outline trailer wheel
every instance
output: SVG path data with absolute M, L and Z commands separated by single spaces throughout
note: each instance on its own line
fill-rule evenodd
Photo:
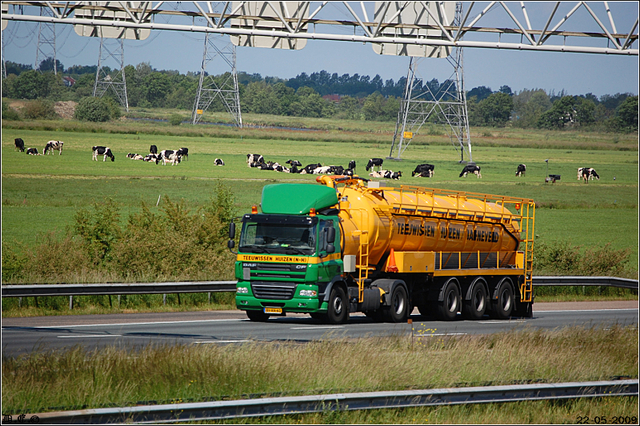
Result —
M 405 321 L 408 313 L 409 305 L 407 294 L 405 288 L 401 285 L 396 285 L 392 293 L 390 301 L 390 306 L 385 311 L 385 318 L 387 321 L 397 323 Z
M 509 280 L 505 279 L 499 284 L 499 288 L 497 290 L 497 299 L 494 304 L 493 309 L 494 316 L 500 319 L 508 319 L 511 315 L 514 305 L 514 297 L 512 288 L 510 284 Z
M 484 315 L 486 310 L 487 304 L 487 296 L 486 291 L 484 286 L 481 282 L 477 282 L 473 288 L 471 294 L 471 300 L 465 301 L 464 306 L 463 313 L 466 318 L 473 319 L 481 319 Z
M 342 324 L 347 322 L 349 314 L 348 300 L 344 291 L 341 287 L 337 286 L 331 290 L 328 306 L 327 317 L 329 323 L 336 324 Z
M 257 310 L 247 310 L 246 313 L 248 317 L 251 321 L 260 322 L 264 322 L 268 320 L 269 316 L 269 315 L 264 313 L 263 311 Z
M 455 319 L 460 308 L 460 293 L 455 280 L 450 280 L 445 285 L 443 291 L 443 300 L 438 302 L 438 314 L 441 319 L 450 321 Z

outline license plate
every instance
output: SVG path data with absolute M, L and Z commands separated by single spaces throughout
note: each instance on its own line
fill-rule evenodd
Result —
M 276 307 L 265 307 L 264 309 L 264 313 L 269 314 L 282 314 L 282 308 Z

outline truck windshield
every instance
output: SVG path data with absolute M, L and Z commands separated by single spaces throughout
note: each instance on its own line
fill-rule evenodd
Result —
M 316 252 L 316 239 L 315 224 L 305 223 L 262 223 L 258 221 L 244 220 L 239 246 L 239 250 L 243 252 L 262 253 L 295 254 L 310 255 Z

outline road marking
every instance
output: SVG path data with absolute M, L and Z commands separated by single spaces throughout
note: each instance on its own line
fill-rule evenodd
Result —
M 486 321 L 479 321 L 476 323 L 485 324 L 518 324 L 525 323 L 528 321 L 524 320 L 490 320 Z
M 29 329 L 50 328 L 68 328 L 85 327 L 108 326 L 142 325 L 165 324 L 195 323 L 198 322 L 237 322 L 244 321 L 244 319 L 215 319 L 213 320 L 207 320 L 163 321 L 142 322 L 124 323 L 109 323 L 64 325 L 42 326 L 4 326 L 1 328 L 25 328 Z
M 114 337 L 122 337 L 122 335 L 115 335 L 111 334 L 109 335 L 61 335 L 56 337 L 61 338 L 95 338 Z

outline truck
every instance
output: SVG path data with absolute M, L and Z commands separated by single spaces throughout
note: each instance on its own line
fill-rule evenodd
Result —
M 413 186 L 385 187 L 381 183 L 356 176 L 320 176 L 316 177 L 317 184 L 290 183 L 270 184 L 263 188 L 261 204 L 242 216 L 235 263 L 236 291 L 236 306 L 253 321 L 266 321 L 272 316 L 283 316 L 289 313 L 305 313 L 326 323 L 341 324 L 348 321 L 350 314 L 360 312 L 377 321 L 405 322 L 417 306 L 420 315 L 449 321 L 457 318 L 480 319 L 486 315 L 503 320 L 512 316 L 531 317 L 533 301 L 532 274 L 534 236 L 535 204 L 531 199 Z M 232 221 L 229 228 L 229 250 L 235 249 L 236 223 Z

